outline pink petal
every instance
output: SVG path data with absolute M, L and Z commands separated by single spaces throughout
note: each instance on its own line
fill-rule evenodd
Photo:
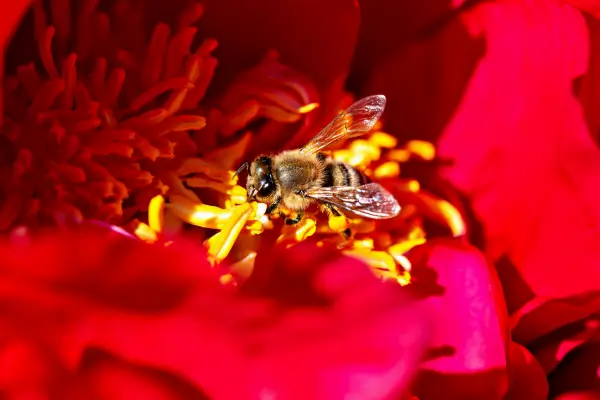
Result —
M 436 328 L 432 345 L 433 353 L 439 355 L 423 365 L 417 384 L 416 395 L 428 398 L 503 398 L 508 386 L 507 374 L 508 330 L 501 291 L 494 270 L 474 247 L 452 240 L 433 240 L 411 251 L 410 257 L 413 262 L 415 281 L 413 290 L 426 298 L 422 301 L 433 309 Z
M 591 140 L 584 123 L 579 105 L 571 92 L 572 80 L 587 68 L 587 31 L 581 15 L 570 7 L 552 2 L 536 1 L 529 4 L 508 1 L 482 4 L 463 19 L 473 33 L 485 32 L 487 52 L 470 81 L 459 108 L 444 133 L 439 146 L 441 156 L 455 160 L 454 166 L 447 171 L 447 177 L 471 197 L 475 210 L 483 221 L 491 255 L 496 258 L 507 253 L 534 294 L 550 298 L 564 298 L 600 288 L 600 229 L 600 207 L 597 201 L 600 176 L 600 153 Z M 504 291 L 510 296 L 512 289 L 509 285 Z

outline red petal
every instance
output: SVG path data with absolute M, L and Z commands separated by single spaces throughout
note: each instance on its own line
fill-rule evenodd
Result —
M 123 399 L 142 398 L 150 400 L 199 399 L 205 399 L 198 390 L 180 378 L 162 371 L 125 362 L 97 351 L 91 351 L 86 357 L 78 375 L 60 388 L 57 398 L 74 400 L 84 398 L 109 399 L 119 400 Z
M 510 376 L 511 382 L 507 398 L 514 400 L 544 400 L 548 398 L 548 383 L 544 371 L 536 360 L 526 348 L 516 343 L 512 342 L 510 348 Z
M 586 22 L 590 32 L 589 68 L 576 84 L 577 94 L 585 112 L 588 125 L 591 132 L 597 143 L 600 143 L 600 48 L 600 20 L 586 16 Z M 598 8 L 598 15 L 600 15 L 600 8 Z M 600 5 L 600 2 L 595 3 Z
M 576 296 L 565 299 L 546 299 L 538 297 L 529 302 L 511 316 L 514 325 L 513 330 L 513 337 L 521 343 L 531 343 L 536 339 L 545 335 L 565 325 L 573 323 L 588 317 L 593 313 L 600 309 L 600 292 L 591 292 Z
M 508 336 L 502 294 L 493 269 L 488 264 L 482 254 L 472 247 L 453 240 L 433 240 L 411 251 L 409 258 L 413 261 L 415 282 L 413 288 L 417 294 L 426 296 L 423 301 L 433 309 L 436 326 L 432 347 L 439 356 L 425 363 L 417 383 L 416 395 L 428 398 L 475 398 L 502 399 L 508 386 L 506 367 Z
M 299 3 L 271 0 L 256 2 L 229 0 L 210 0 L 202 2 L 206 11 L 198 26 L 200 35 L 217 38 L 220 46 L 215 53 L 220 63 L 218 73 L 227 80 L 241 70 L 249 68 L 259 61 L 271 47 L 280 52 L 282 61 L 313 78 L 322 88 L 330 85 L 336 78 L 347 74 L 353 54 L 358 30 L 359 16 L 358 6 L 355 0 L 337 0 L 325 2 L 318 0 L 310 0 Z
M 77 293 L 101 303 L 114 305 L 120 308 L 153 311 L 171 307 L 186 297 L 194 288 L 195 283 L 198 279 L 210 276 L 210 269 L 203 250 L 185 245 L 166 248 L 148 245 L 138 240 L 110 231 L 103 227 L 87 224 L 77 229 L 66 232 L 47 232 L 39 238 L 31 237 L 31 244 L 23 243 L 17 247 L 5 242 L 0 248 L 0 257 L 4 262 L 0 269 L 0 273 L 13 279 L 28 281 L 35 280 L 51 287 L 58 292 Z M 216 276 L 214 276 L 214 286 L 218 285 Z

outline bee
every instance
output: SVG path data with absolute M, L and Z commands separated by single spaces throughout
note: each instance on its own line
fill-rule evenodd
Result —
M 340 216 L 347 212 L 356 216 L 371 219 L 386 219 L 396 217 L 400 211 L 400 206 L 394 197 L 380 185 L 369 180 L 365 174 L 347 163 L 337 161 L 321 152 L 332 144 L 341 140 L 360 136 L 370 131 L 385 110 L 386 98 L 382 95 L 373 95 L 361 99 L 350 106 L 336 117 L 311 140 L 300 149 L 287 151 L 272 155 L 261 155 L 250 163 L 246 162 L 236 171 L 236 176 L 244 170 L 248 170 L 247 185 L 248 201 L 256 201 L 268 204 L 266 214 L 274 212 L 281 204 L 297 214 L 295 218 L 286 218 L 286 224 L 291 225 L 299 223 L 302 219 L 305 210 L 314 203 L 318 203 L 324 212 L 336 216 Z

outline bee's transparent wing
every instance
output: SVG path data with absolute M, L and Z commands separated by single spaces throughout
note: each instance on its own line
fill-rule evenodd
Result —
M 373 219 L 387 219 L 395 217 L 399 214 L 401 207 L 391 193 L 390 193 L 380 185 L 376 183 L 370 183 L 357 187 L 341 186 L 327 187 L 323 187 L 312 189 L 307 192 L 307 197 L 333 205 L 361 217 Z
M 333 143 L 339 140 L 359 136 L 364 134 L 370 130 L 381 116 L 384 110 L 386 102 L 385 96 L 381 95 L 373 95 L 361 99 L 353 104 L 335 118 L 309 142 L 299 150 L 303 153 L 310 154 L 314 154 Z

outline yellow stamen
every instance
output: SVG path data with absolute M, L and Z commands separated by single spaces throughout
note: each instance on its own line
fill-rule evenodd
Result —
M 301 114 L 305 114 L 310 112 L 319 107 L 319 103 L 313 102 L 300 107 L 297 110 L 297 112 Z
M 379 166 L 374 170 L 373 174 L 376 179 L 393 178 L 397 177 L 400 173 L 400 166 L 398 162 L 394 161 L 388 161 Z
M 416 154 L 425 160 L 433 160 L 435 157 L 435 148 L 433 144 L 429 142 L 425 141 L 417 140 L 412 140 L 406 143 L 406 149 L 412 153 Z
M 411 153 L 408 150 L 404 149 L 395 149 L 388 152 L 387 157 L 388 159 L 396 161 L 402 163 L 408 161 L 410 158 Z
M 158 240 L 158 236 L 154 230 L 144 223 L 138 222 L 134 230 L 134 234 L 139 238 L 144 241 L 149 243 L 153 243 Z
M 397 243 L 390 247 L 389 246 L 388 252 L 396 258 L 403 256 L 407 252 L 416 246 L 423 244 L 426 241 L 425 238 L 414 238 L 416 239 L 411 239 Z
M 304 217 L 299 223 L 294 226 L 286 225 L 282 231 L 282 235 L 277 239 L 277 243 L 280 243 L 289 246 L 300 242 L 313 235 L 316 231 L 316 220 L 312 219 L 313 218 Z
M 204 244 L 207 249 L 209 256 L 209 261 L 213 264 L 220 262 L 226 258 L 243 228 L 252 212 L 252 208 L 249 203 L 245 203 L 233 209 L 231 216 L 221 231 L 204 242 Z
M 385 252 L 381 251 L 371 251 L 359 249 L 349 250 L 344 251 L 344 254 L 360 259 L 368 264 L 373 268 L 382 270 L 395 271 L 396 267 L 394 259 L 391 255 Z
M 381 156 L 381 151 L 379 147 L 370 142 L 366 140 L 358 139 L 359 140 L 354 140 L 350 146 L 350 150 L 356 154 L 364 154 L 370 162 L 379 160 Z
M 445 223 L 450 229 L 454 237 L 465 235 L 466 231 L 466 227 L 464 222 L 460 213 L 453 205 L 446 201 L 425 193 L 421 193 L 420 197 L 429 208 L 433 215 L 435 217 L 441 222 Z
M 383 148 L 388 148 L 390 149 L 396 147 L 397 143 L 397 139 L 393 136 L 384 132 L 379 131 L 374 133 L 369 137 L 368 141 L 377 146 Z
M 230 209 L 225 209 L 195 202 L 183 196 L 177 195 L 173 195 L 171 199 L 170 209 L 173 213 L 186 222 L 193 225 L 205 228 L 216 229 L 223 229 L 234 215 L 234 213 L 242 207 L 242 209 L 249 207 L 250 211 L 249 220 L 257 220 L 261 218 L 266 210 L 267 206 L 261 203 L 245 203 Z
M 464 222 L 459 212 L 453 205 L 448 202 L 444 200 L 439 200 L 438 206 L 443 216 L 445 217 L 452 232 L 455 237 L 464 235 L 466 232 L 466 227 Z
M 373 239 L 369 238 L 358 240 L 353 240 L 352 245 L 353 248 L 357 250 L 373 250 L 375 246 Z
M 163 231 L 164 223 L 164 209 L 165 201 L 162 195 L 157 195 L 151 199 L 149 204 L 148 215 L 148 224 L 150 228 L 155 232 L 159 233 Z

